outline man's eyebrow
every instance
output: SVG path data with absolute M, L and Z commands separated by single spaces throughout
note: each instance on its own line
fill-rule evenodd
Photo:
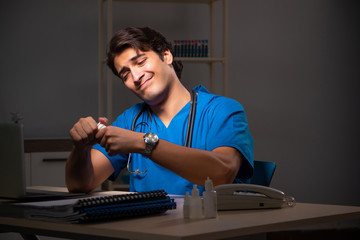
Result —
M 139 58 L 140 57 L 145 55 L 145 53 L 141 53 L 139 54 L 138 54 L 135 56 L 129 59 L 131 60 L 128 61 L 132 62 Z M 118 73 L 119 77 L 120 75 L 123 71 L 124 71 L 126 67 L 122 67 L 120 71 Z
M 142 53 L 138 54 L 130 59 L 131 62 L 136 60 L 138 58 L 145 55 L 145 53 Z

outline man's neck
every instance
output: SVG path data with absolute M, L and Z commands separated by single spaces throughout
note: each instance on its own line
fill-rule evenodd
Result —
M 156 105 L 152 106 L 151 107 L 152 111 L 157 115 L 167 128 L 173 118 L 190 100 L 191 99 L 189 91 L 180 83 L 173 86 L 175 87 L 170 88 L 167 94 L 162 102 Z

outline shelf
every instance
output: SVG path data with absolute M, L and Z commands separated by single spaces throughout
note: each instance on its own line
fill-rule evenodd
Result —
M 113 1 L 128 2 L 152 2 L 169 3 L 197 3 L 206 4 L 210 4 L 214 2 L 218 1 L 220 0 L 115 0 Z M 105 1 L 107 0 L 102 0 Z
M 188 57 L 175 57 L 174 59 L 178 61 L 186 62 L 197 63 L 208 63 L 217 62 L 224 63 L 225 59 L 224 58 L 208 57 L 201 58 L 199 57 L 192 57 L 194 58 Z M 102 60 L 102 64 L 106 64 L 106 60 Z
M 213 93 L 215 92 L 215 64 L 212 63 L 222 63 L 222 95 L 227 97 L 228 81 L 228 62 L 227 58 L 228 50 L 227 40 L 228 34 L 228 0 L 132 0 L 100 0 L 99 3 L 99 79 L 98 111 L 100 116 L 107 116 L 110 121 L 113 119 L 112 112 L 112 72 L 108 68 L 104 76 L 105 54 L 104 43 L 110 40 L 112 36 L 113 27 L 112 23 L 113 19 L 113 9 L 112 2 L 143 2 L 174 3 L 182 3 L 189 4 L 193 3 L 202 4 L 209 4 L 210 18 L 209 22 L 210 28 L 209 48 L 210 56 L 202 58 L 198 57 L 194 58 L 186 57 L 175 57 L 174 60 L 180 60 L 184 63 L 204 63 L 210 65 L 210 81 L 208 89 Z M 221 57 L 213 57 L 211 54 L 215 52 L 215 47 L 214 43 L 215 35 L 215 22 L 214 18 L 215 14 L 215 9 L 219 9 L 215 2 L 221 2 L 222 6 L 220 9 L 222 9 L 222 38 L 223 42 L 222 51 L 223 53 Z M 106 10 L 105 11 L 103 4 L 107 2 Z M 104 24 L 104 17 L 106 20 L 106 27 Z M 104 94 L 104 89 L 106 92 L 106 97 Z M 105 80 L 106 82 L 106 88 L 105 90 Z
M 219 62 L 223 63 L 225 60 L 224 58 L 217 58 L 211 57 L 199 58 L 181 57 L 175 57 L 175 61 L 176 60 L 184 62 L 201 63 L 206 63 Z

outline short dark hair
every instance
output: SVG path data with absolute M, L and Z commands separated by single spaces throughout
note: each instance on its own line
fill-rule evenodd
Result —
M 136 50 L 147 51 L 151 50 L 158 54 L 161 60 L 163 60 L 163 54 L 166 50 L 170 50 L 174 57 L 171 43 L 167 41 L 165 37 L 159 32 L 155 30 L 148 27 L 138 28 L 133 27 L 131 28 L 126 28 L 119 31 L 113 36 L 109 44 L 107 52 L 107 64 L 108 66 L 116 76 L 120 77 L 114 65 L 114 58 L 128 48 L 132 48 Z M 181 61 L 177 61 L 173 60 L 172 64 L 177 76 L 180 80 L 183 67 Z

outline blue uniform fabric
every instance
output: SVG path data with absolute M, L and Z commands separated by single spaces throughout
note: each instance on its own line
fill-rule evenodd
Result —
M 247 182 L 252 175 L 253 169 L 253 141 L 249 130 L 246 116 L 243 107 L 235 100 L 211 94 L 202 86 L 200 85 L 194 89 L 198 93 L 192 143 L 192 148 L 206 150 L 210 151 L 216 148 L 224 146 L 233 147 L 243 154 L 245 159 L 235 181 L 236 183 Z M 176 194 L 183 195 L 187 192 L 191 192 L 194 184 L 157 164 L 150 159 L 145 158 L 140 154 L 131 154 L 132 159 L 131 164 L 131 171 L 138 169 L 141 171 L 148 170 L 143 174 L 131 174 L 130 179 L 130 191 L 134 191 L 139 192 L 163 189 L 170 194 Z M 156 114 L 152 113 L 152 120 L 148 111 L 144 111 L 139 117 L 135 126 L 135 131 L 145 133 L 150 131 L 157 134 L 160 139 L 168 141 L 172 143 L 184 146 L 185 142 L 190 106 L 190 102 L 184 106 L 172 120 L 167 128 Z M 112 125 L 130 130 L 134 119 L 144 104 L 145 103 L 137 103 L 118 117 Z M 128 154 L 120 154 L 113 156 L 109 156 L 104 148 L 98 144 L 93 147 L 102 152 L 110 161 L 114 168 L 114 173 L 110 176 L 109 180 L 115 180 L 120 172 L 127 164 Z M 204 191 L 203 186 L 198 186 L 200 193 Z

